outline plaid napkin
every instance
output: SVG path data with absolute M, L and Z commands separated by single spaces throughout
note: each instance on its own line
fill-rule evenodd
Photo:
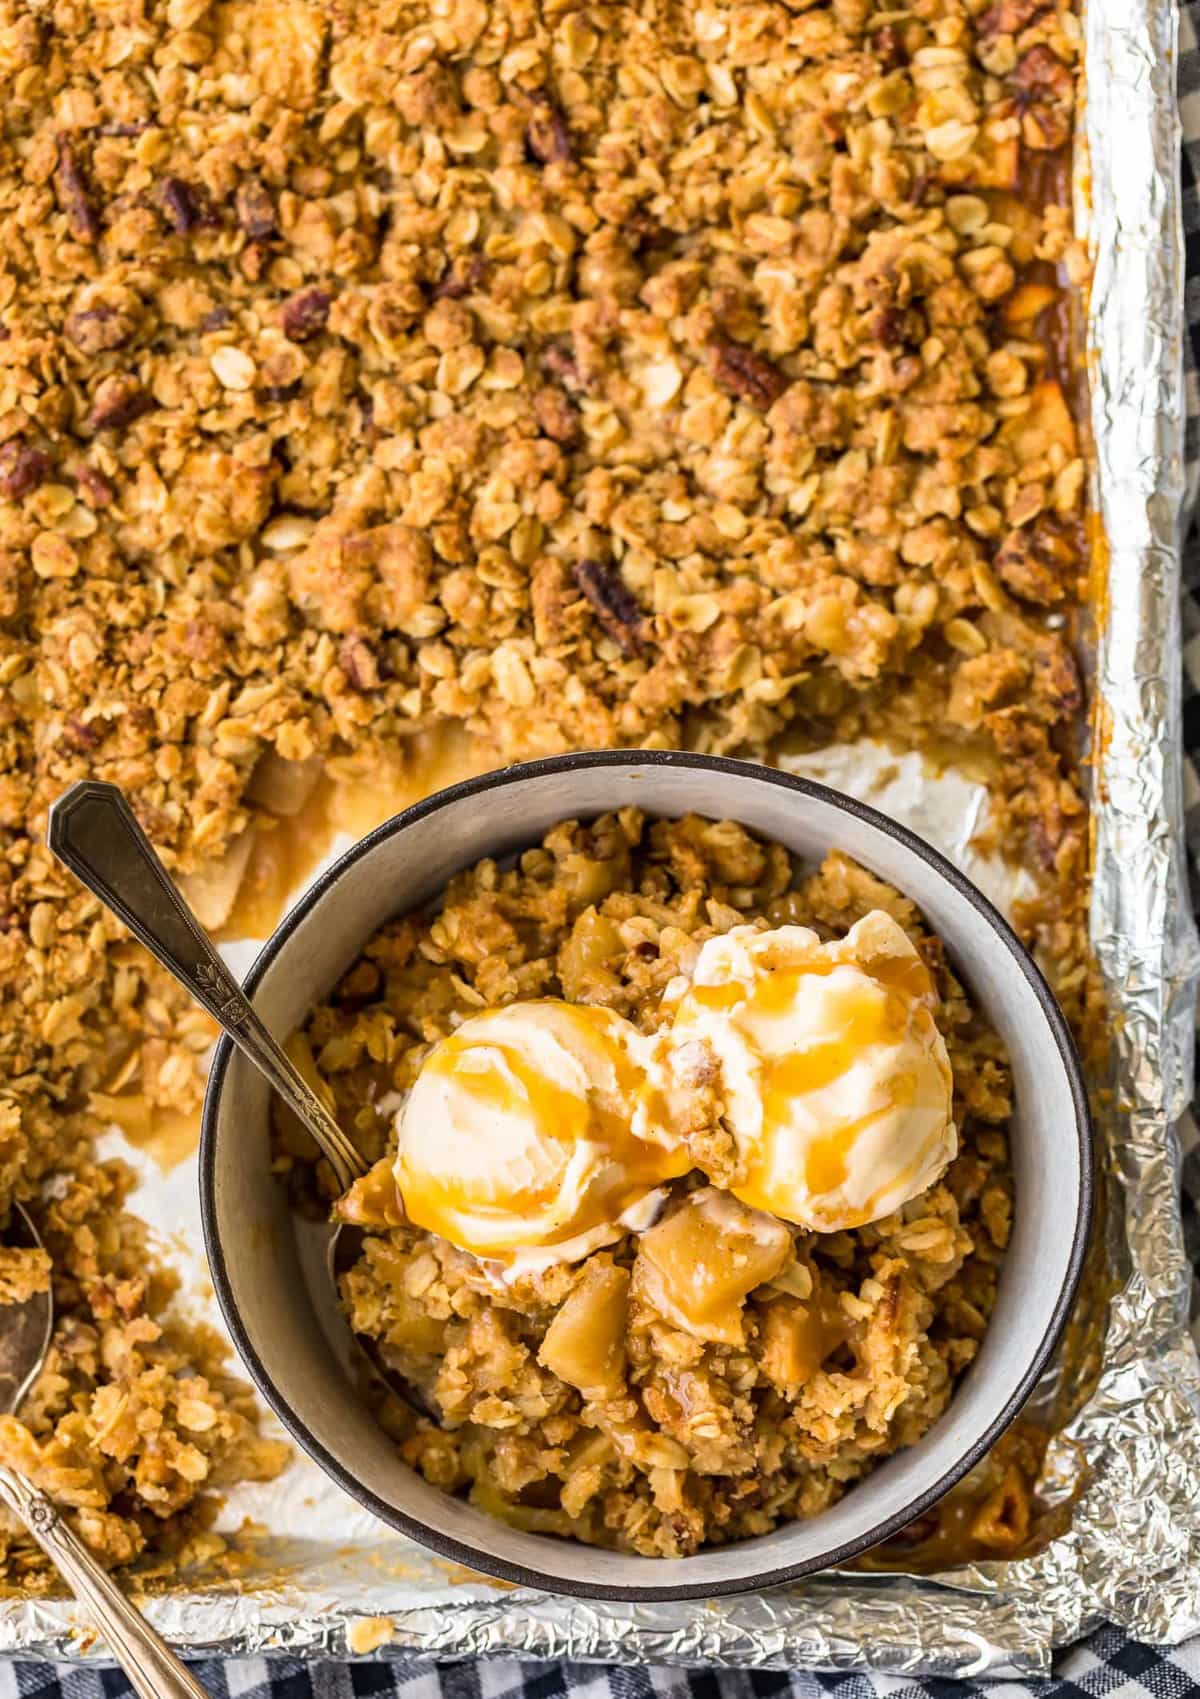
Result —
M 1051 1679 L 981 1683 L 852 1674 L 626 1667 L 496 1659 L 436 1663 L 421 1659 L 304 1663 L 295 1659 L 200 1660 L 192 1668 L 214 1699 L 778 1699 L 969 1699 L 1147 1699 L 1189 1699 L 1200 1694 L 1200 1638 L 1176 1649 L 1151 1647 L 1108 1627 L 1057 1657 Z M 1180 102 L 1184 133 L 1182 168 L 1187 260 L 1187 460 L 1189 511 L 1195 510 L 1200 475 L 1200 0 L 1185 0 L 1181 7 Z M 1185 790 L 1194 900 L 1200 908 L 1200 527 L 1190 527 L 1184 554 L 1184 698 Z M 0 1661 L 0 1699 L 125 1699 L 132 1691 L 119 1669 Z M 1183 1208 L 1185 1234 L 1197 1275 L 1194 1314 L 1200 1319 L 1200 1130 L 1193 1116 L 1184 1125 Z

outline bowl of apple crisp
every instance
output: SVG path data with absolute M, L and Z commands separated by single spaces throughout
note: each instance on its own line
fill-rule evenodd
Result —
M 557 757 L 497 771 L 437 793 L 366 836 L 323 876 L 283 921 L 248 976 L 247 993 L 362 1152 L 366 1175 L 341 1195 L 307 1135 L 225 1038 L 210 1075 L 201 1153 L 202 1203 L 215 1292 L 254 1381 L 299 1444 L 343 1488 L 386 1522 L 453 1560 L 513 1582 L 569 1593 L 635 1599 L 698 1597 L 779 1584 L 851 1558 L 915 1520 L 984 1456 L 1019 1411 L 1053 1352 L 1078 1283 L 1091 1215 L 1091 1144 L 1086 1092 L 1066 1024 L 1038 971 L 1003 919 L 948 861 L 881 813 L 825 787 L 758 765 L 686 753 L 611 751 Z M 326 1265 L 331 1222 L 339 1225 L 335 1279 Z

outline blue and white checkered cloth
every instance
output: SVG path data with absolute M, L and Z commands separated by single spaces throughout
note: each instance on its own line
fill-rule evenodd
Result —
M 305 1663 L 289 1658 L 197 1662 L 191 1667 L 214 1699 L 824 1699 L 976 1699 L 1120 1699 L 1189 1699 L 1200 1694 L 1200 1638 L 1173 1650 L 1144 1645 L 1109 1627 L 1058 1655 L 1049 1679 L 982 1683 L 878 1675 L 637 1667 L 524 1662 L 509 1658 L 447 1662 L 391 1657 L 374 1661 Z M 1187 453 L 1189 503 L 1195 512 L 1200 485 L 1200 0 L 1183 0 L 1179 87 L 1184 134 L 1182 169 L 1187 261 Z M 1195 901 L 1200 908 L 1200 526 L 1190 527 L 1184 554 L 1184 691 L 1185 793 Z M 0 1699 L 126 1699 L 131 1690 L 120 1670 L 0 1660 Z M 1193 1262 L 1200 1272 L 1200 1133 L 1194 1123 L 1184 1128 L 1183 1205 L 1185 1231 Z M 1195 1313 L 1200 1317 L 1200 1278 Z
M 214 1699 L 826 1699 L 997 1699 L 1190 1699 L 1200 1692 L 1200 1640 L 1170 1651 L 1144 1645 L 1108 1628 L 1057 1658 L 1053 1678 L 974 1684 L 943 1679 L 779 1671 L 740 1671 L 525 1662 L 509 1658 L 434 1663 L 427 1659 L 304 1663 L 291 1658 L 196 1662 L 191 1667 Z M 127 1699 L 131 1690 L 119 1669 L 0 1662 L 0 1699 Z

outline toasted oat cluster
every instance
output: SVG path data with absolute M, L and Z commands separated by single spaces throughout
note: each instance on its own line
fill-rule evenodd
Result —
M 105 1343 L 163 1325 L 151 1285 L 127 1317 L 106 1296 L 126 1275 L 107 1217 L 124 1182 L 89 1160 L 101 1120 L 187 1114 L 198 1102 L 207 1025 L 50 861 L 40 842 L 46 805 L 71 779 L 94 773 L 122 784 L 167 860 L 234 889 L 263 815 L 262 768 L 370 761 L 438 719 L 465 721 L 503 758 L 586 744 L 678 744 L 764 756 L 780 733 L 812 743 L 861 734 L 936 745 L 990 782 L 996 834 L 1037 873 L 1043 896 L 1018 919 L 1078 1026 L 1087 1015 L 1086 832 L 1075 737 L 1083 698 L 1070 644 L 1084 578 L 1080 509 L 1084 462 L 1070 386 L 1067 280 L 1083 275 L 1066 200 L 1080 27 L 1061 0 L 826 0 L 798 7 L 775 0 L 511 0 L 339 0 L 0 0 L 0 1125 L 0 1197 L 65 1184 L 87 1280 L 70 1278 L 61 1325 L 101 1344 L 57 1359 L 58 1403 L 104 1430 L 101 1394 L 129 1396 L 166 1347 Z M 139 1442 L 87 1489 L 111 1497 L 130 1544 L 164 1550 L 187 1494 L 145 1498 L 136 1469 L 158 1419 L 148 1405 Z
M 360 1258 L 341 1281 L 348 1318 L 420 1392 L 441 1423 L 418 1420 L 391 1395 L 382 1412 L 405 1457 L 432 1482 L 519 1526 L 654 1556 L 679 1556 L 820 1512 L 883 1457 L 919 1438 L 942 1411 L 983 1335 L 1010 1226 L 1011 1196 L 1005 1128 L 1012 1101 L 1004 1048 L 947 969 L 941 945 L 909 901 L 839 853 L 800 877 L 781 845 L 759 842 L 738 825 L 692 818 L 651 823 L 630 809 L 583 826 L 564 822 L 506 873 L 487 860 L 455 878 L 436 917 L 406 917 L 380 931 L 301 1035 L 296 1059 L 329 1086 L 340 1120 L 378 1165 L 338 1204 L 340 1215 L 367 1228 Z M 577 1262 L 506 1280 L 444 1239 L 398 1221 L 388 1150 L 397 1092 L 411 1083 L 430 1045 L 477 1011 L 532 996 L 603 1005 L 654 1031 L 667 982 L 690 967 L 703 940 L 747 921 L 806 924 L 831 937 L 877 907 L 891 913 L 917 945 L 936 982 L 952 1065 L 961 1150 L 942 1180 L 892 1215 L 854 1231 L 812 1234 L 740 1205 L 697 1173 L 676 1184 L 659 1222 Z M 972 1511 L 984 1549 L 1007 1551 L 1028 1520 L 1027 1502 L 1000 1515 L 989 1501 Z M 278 1168 L 310 1185 L 312 1150 L 281 1110 Z M 691 1291 L 704 1297 L 685 1327 L 677 1300 Z
M 538 747 L 653 742 L 758 750 L 789 720 L 832 722 L 880 682 L 935 662 L 944 729 L 976 735 L 1036 786 L 1048 860 L 1063 846 L 1073 798 L 1046 740 L 1078 707 L 1079 687 L 1057 617 L 1079 597 L 1082 456 L 1062 383 L 1063 299 L 1054 268 L 1076 264 L 1064 187 L 1079 28 L 1070 10 L 1029 0 L 927 0 L 891 11 L 857 0 L 793 9 L 776 0 L 685 7 L 645 0 L 573 5 L 280 0 L 177 0 L 147 13 L 125 0 L 42 10 L 8 0 L 1 61 L 9 142 L 0 395 L 3 609 L 15 632 L 41 634 L 8 658 L 20 701 L 4 813 L 16 827 L 68 776 L 96 768 L 121 775 L 159 842 L 186 862 L 221 852 L 247 821 L 242 792 L 264 748 L 296 759 L 439 714 L 466 718 L 510 756 Z

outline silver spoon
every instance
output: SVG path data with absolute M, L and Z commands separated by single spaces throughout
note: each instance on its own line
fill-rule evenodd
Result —
M 120 788 L 100 780 L 83 780 L 70 787 L 50 808 L 47 837 L 50 849 L 215 1019 L 304 1125 L 331 1166 L 340 1194 L 369 1170 L 367 1163 L 254 1011 L 143 832 Z M 420 1414 L 438 1422 L 440 1418 L 420 1389 L 394 1369 L 371 1340 L 355 1334 L 356 1344 L 383 1380 Z M 361 1244 L 362 1230 L 348 1223 L 325 1228 L 323 1264 L 335 1289 Z
M 68 1524 L 49 1497 L 18 1471 L 0 1464 L 0 1499 L 23 1523 L 86 1609 L 141 1699 L 209 1699 L 209 1695 L 125 1595 Z M 45 1363 L 53 1332 L 54 1311 L 52 1291 L 47 1290 L 21 1302 L 0 1307 L 0 1413 L 15 1416 Z M 41 1240 L 26 1210 L 13 1202 L 6 1239 L 12 1244 L 41 1248 Z
M 113 784 L 85 779 L 70 787 L 50 808 L 47 836 L 49 848 L 211 1015 L 301 1121 L 331 1165 L 340 1193 L 367 1172 L 368 1164 L 256 1014 L 144 834 L 121 790 Z

